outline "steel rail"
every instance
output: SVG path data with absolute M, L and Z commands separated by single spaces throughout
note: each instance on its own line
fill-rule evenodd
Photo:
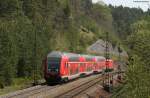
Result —
M 46 85 L 32 89 L 27 88 L 30 89 L 25 91 L 20 91 L 18 94 L 16 91 L 16 94 L 3 96 L 1 97 L 0 98 L 27 98 L 36 94 L 40 93 L 42 91 L 48 90 L 58 87 L 58 85 L 56 86 L 47 86 Z
M 89 82 L 85 82 L 85 83 L 71 89 L 63 93 L 56 96 L 54 97 L 57 98 L 72 98 L 80 94 L 89 88 L 95 85 L 100 82 L 101 82 L 105 79 L 106 79 L 107 76 L 105 75 L 101 76 L 96 78 L 96 79 L 88 81 Z M 114 73 L 108 73 L 112 75 L 114 74 L 117 74 L 118 72 Z

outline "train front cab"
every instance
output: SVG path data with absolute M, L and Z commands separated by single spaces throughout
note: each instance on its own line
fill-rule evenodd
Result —
M 114 70 L 113 65 L 113 60 L 110 59 L 105 61 L 106 63 L 105 62 L 106 68 L 106 70 L 104 71 L 108 72 L 112 72 Z
M 61 79 L 60 72 L 60 70 L 61 58 L 50 58 L 48 57 L 47 59 L 45 69 L 46 67 L 45 74 L 45 79 L 48 84 L 57 83 L 59 83 Z

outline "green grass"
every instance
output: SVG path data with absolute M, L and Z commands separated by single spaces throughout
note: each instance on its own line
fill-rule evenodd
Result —
M 13 80 L 13 84 L 10 86 L 5 87 L 4 89 L 0 89 L 0 95 L 6 94 L 11 92 L 15 92 L 14 91 L 26 88 L 32 85 L 32 81 L 34 81 L 30 78 L 18 78 Z

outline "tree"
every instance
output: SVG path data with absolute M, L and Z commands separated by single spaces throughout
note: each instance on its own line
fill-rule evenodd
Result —
M 134 57 L 133 55 L 129 61 L 130 62 L 128 66 L 127 71 L 125 74 L 125 84 L 122 86 L 120 86 L 119 91 L 115 94 L 114 94 L 113 98 L 149 98 L 150 94 L 149 85 L 150 87 L 149 81 L 150 81 L 149 77 L 150 75 L 148 71 L 147 72 L 147 68 L 143 67 L 145 66 L 143 62 L 141 62 L 141 60 L 138 56 L 134 55 Z
M 148 16 L 147 16 L 143 18 L 144 19 L 138 21 L 133 24 L 132 25 L 132 33 L 127 39 L 127 45 L 130 50 L 129 53 L 131 56 L 130 55 L 129 65 L 127 66 L 127 70 L 125 78 L 125 84 L 120 87 L 118 91 L 114 96 L 114 98 L 118 97 L 121 98 L 149 98 L 150 94 L 150 88 L 149 90 L 150 82 L 149 84 L 150 78 L 150 60 L 149 55 L 150 57 L 149 49 L 150 51 L 150 27 L 150 17 Z
M 150 46 L 150 38 L 149 40 L 150 35 L 150 31 L 149 26 L 150 28 L 149 19 L 150 18 L 146 18 L 146 20 L 142 20 L 137 22 L 134 24 L 133 24 L 132 28 L 133 28 L 132 32 L 133 30 L 133 34 L 128 37 L 127 42 L 128 45 L 131 50 L 132 48 L 132 51 L 131 52 L 135 54 L 136 54 L 142 58 L 142 61 L 146 62 L 145 63 L 145 65 L 149 66 L 150 64 L 150 59 L 148 57 L 150 56 L 149 52 Z
M 1 59 L 0 66 L 1 66 L 0 69 L 0 80 L 1 82 L 2 80 L 1 85 L 10 85 L 12 82 L 13 77 L 14 79 L 15 73 L 15 69 L 16 57 L 14 49 L 15 49 L 15 45 L 13 43 L 13 39 L 11 36 L 12 31 L 11 33 L 12 27 L 10 30 L 9 27 L 11 26 L 11 22 L 9 23 L 4 22 L 6 21 L 1 21 L 3 24 L 0 25 L 0 51 L 1 49 L 0 54 L 0 61 Z
M 0 0 L 0 17 L 4 17 L 7 18 L 5 17 L 10 18 L 16 16 L 17 16 L 18 13 L 20 13 L 20 9 L 21 9 L 20 5 L 20 1 L 18 0 L 7 0 L 3 1 L 5 0 Z
M 81 53 L 86 52 L 86 48 L 99 38 L 104 38 L 103 36 L 104 30 L 108 29 L 108 24 L 112 25 L 112 19 L 110 9 L 97 4 L 92 4 L 92 0 L 0 0 L 0 61 L 1 59 L 0 66 L 0 86 L 2 87 L 6 85 L 11 85 L 13 78 L 18 78 L 31 77 L 35 76 L 35 71 L 38 79 L 42 77 L 42 60 L 45 59 L 46 55 L 53 50 L 64 51 L 76 52 Z M 105 21 L 101 20 L 105 19 Z
M 117 34 L 121 39 L 126 39 L 128 36 L 129 35 L 132 33 L 131 29 L 131 25 L 135 22 L 140 19 L 145 15 L 147 14 L 143 12 L 142 9 L 134 8 L 130 8 L 121 6 L 117 7 L 114 7 L 110 5 L 112 16 L 114 21 L 113 22 L 114 27 Z

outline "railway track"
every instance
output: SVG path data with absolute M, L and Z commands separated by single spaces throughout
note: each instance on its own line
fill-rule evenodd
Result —
M 101 82 L 105 79 L 106 79 L 106 75 L 102 75 L 104 76 L 97 77 L 96 79 L 88 81 L 89 82 L 86 82 L 83 84 L 73 88 L 63 93 L 56 96 L 54 97 L 57 98 L 72 98 L 77 96 L 78 95 L 79 95 L 91 87 L 92 87 Z M 112 75 L 115 73 L 110 73 Z
M 47 85 L 39 86 L 41 85 L 34 87 L 23 90 L 17 91 L 16 93 L 10 94 L 0 97 L 1 98 L 37 98 L 38 95 L 38 98 L 46 98 L 44 97 L 46 93 L 47 95 L 48 93 L 48 96 L 50 91 L 51 93 L 58 88 L 61 87 L 65 86 L 66 84 L 64 85 L 48 86 Z M 53 97 L 58 98 L 72 98 L 82 93 L 89 88 L 92 87 L 97 84 L 101 82 L 105 79 L 106 79 L 106 75 L 101 75 L 99 76 L 94 78 L 89 80 L 90 81 L 85 81 L 84 83 L 78 84 L 78 85 L 67 90 L 58 94 L 58 93 Z M 114 72 L 110 73 L 110 75 L 117 74 L 119 73 L 117 72 Z M 50 97 L 45 97 L 48 98 Z
M 0 98 L 29 98 L 29 97 L 44 91 L 53 89 L 59 86 L 60 85 L 52 86 L 42 85 L 44 86 L 38 86 L 34 87 L 19 91 L 20 92 L 16 92 L 12 94 L 4 95 L 6 96 L 1 96 Z

